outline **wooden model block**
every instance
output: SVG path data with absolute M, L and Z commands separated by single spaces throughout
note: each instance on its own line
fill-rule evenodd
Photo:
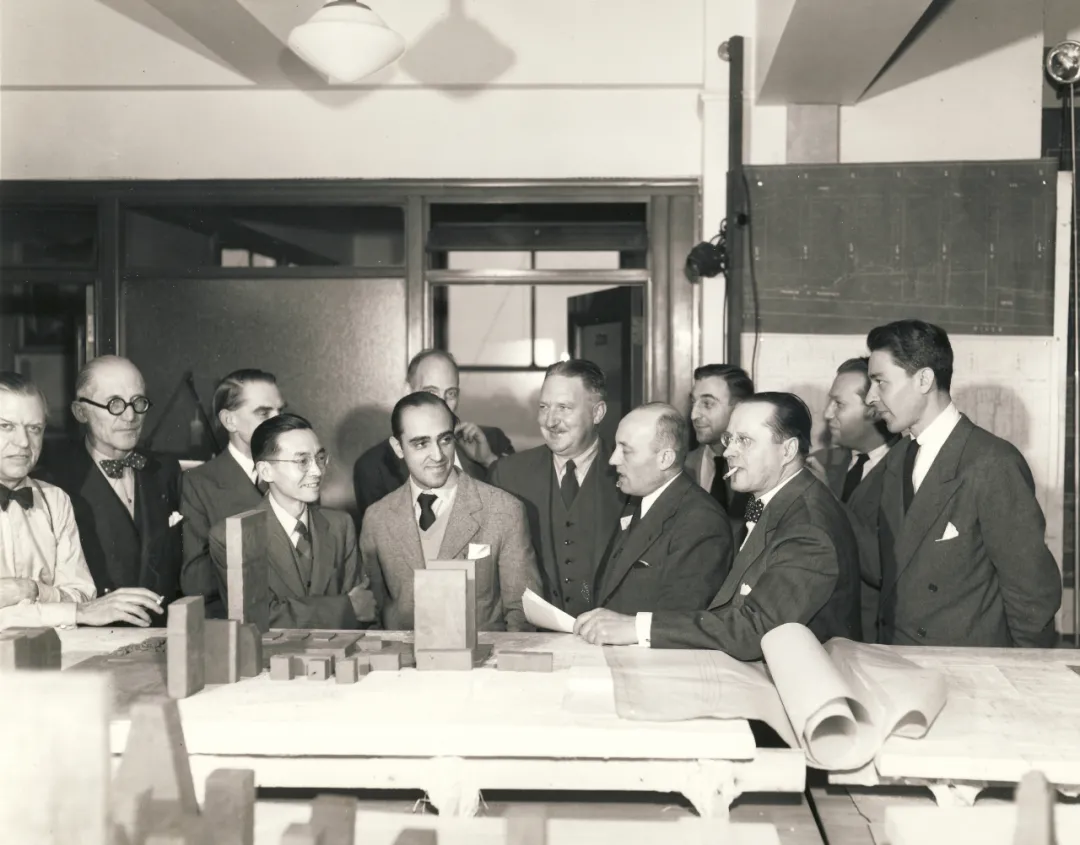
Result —
M 254 845 L 254 826 L 255 786 L 253 770 L 229 769 L 217 769 L 207 777 L 202 813 L 207 822 L 207 828 L 214 833 L 214 845 Z
M 332 670 L 333 662 L 333 658 L 322 656 L 313 656 L 306 658 L 306 676 L 309 680 L 324 681 L 329 678 Z
M 282 837 L 281 841 L 281 845 L 324 845 L 324 840 L 316 829 L 311 824 L 293 823 L 287 828 Z
M 384 649 L 389 643 L 380 639 L 376 639 L 368 637 L 364 637 L 356 642 L 356 650 L 362 652 L 370 653 L 371 652 L 378 652 Z
M 255 509 L 227 518 L 226 523 L 226 548 L 227 578 L 226 588 L 229 618 L 239 622 L 255 624 L 261 633 L 269 630 L 269 595 L 265 563 L 259 548 L 244 550 L 244 522 L 255 520 L 255 525 L 261 525 L 261 520 L 266 517 L 261 510 Z M 249 527 L 249 539 L 258 534 Z
M 1055 832 L 1054 806 L 1056 798 L 1056 789 L 1050 786 L 1045 776 L 1040 771 L 1029 771 L 1022 778 L 1015 793 L 1016 815 L 1016 823 L 1013 841 L 1015 845 L 1054 845 L 1057 839 Z
M 167 692 L 172 699 L 185 698 L 203 689 L 205 682 L 205 609 L 203 596 L 182 598 L 173 602 L 167 608 Z
M 547 845 L 547 819 L 542 808 L 517 805 L 510 808 L 506 815 L 507 835 L 506 841 L 507 845 Z
M 279 680 L 286 681 L 291 680 L 295 677 L 294 672 L 294 662 L 291 656 L 287 655 L 273 655 L 270 660 L 270 674 L 271 680 Z
M 254 677 L 261 674 L 263 665 L 262 642 L 257 626 L 253 624 L 241 624 L 239 628 L 239 673 L 241 678 Z
M 11 628 L 0 632 L 0 670 L 29 669 L 61 669 L 61 645 L 57 632 L 52 628 Z
M 435 829 L 406 828 L 400 832 L 394 841 L 394 845 L 438 845 L 438 835 Z
M 414 571 L 415 631 L 415 650 L 434 649 L 445 650 L 470 648 L 468 640 L 469 628 L 467 618 L 467 573 L 462 569 L 445 570 L 426 569 Z
M 358 634 L 333 634 L 331 640 L 319 637 L 320 632 L 313 632 L 309 640 L 304 641 L 304 654 L 329 656 L 335 659 L 341 659 L 351 656 L 356 650 L 356 644 L 360 639 L 362 635 Z
M 288 641 L 299 641 L 306 640 L 310 637 L 310 633 L 311 632 L 299 629 L 293 629 L 284 631 L 283 638 Z
M 280 631 L 270 631 L 268 632 L 263 632 L 261 638 L 263 643 L 266 644 L 274 642 L 283 639 L 283 633 Z
M 336 682 L 340 684 L 351 684 L 355 683 L 363 676 L 370 672 L 370 663 L 358 664 L 357 658 L 345 658 L 343 659 L 334 661 L 334 672 Z
M 354 845 L 356 822 L 356 814 L 357 804 L 356 799 L 348 796 L 320 795 L 314 798 L 310 825 L 321 837 L 321 845 Z
M 240 623 L 230 619 L 222 620 L 210 619 L 205 621 L 205 643 L 204 660 L 205 684 L 218 684 L 237 683 L 240 678 Z
M 337 633 L 326 631 L 313 631 L 310 638 L 314 642 L 330 642 L 337 638 Z
M 500 651 L 497 655 L 497 670 L 502 671 L 533 672 L 553 672 L 553 654 L 549 652 L 534 652 Z
M 389 652 L 385 653 L 372 653 L 368 655 L 370 669 L 373 671 L 398 671 L 401 667 L 401 663 L 400 654 L 395 652 Z
M 0 725 L 7 726 L 0 744 L 0 842 L 22 845 L 61 845 L 68 842 L 83 845 L 108 845 L 112 842 L 108 811 L 111 770 L 109 754 L 109 729 L 112 701 L 109 677 L 104 673 L 43 671 L 13 673 L 0 680 Z
M 477 635 L 476 560 L 460 559 L 452 560 L 436 560 L 426 562 L 426 568 L 430 570 L 464 570 L 466 574 L 466 648 L 474 648 L 477 643 Z
M 416 663 L 414 648 L 406 644 L 401 644 L 396 650 L 400 656 L 401 668 L 416 668 Z
M 416 667 L 418 671 L 467 671 L 483 663 L 491 653 L 493 646 L 482 644 L 473 649 L 433 650 L 415 650 Z

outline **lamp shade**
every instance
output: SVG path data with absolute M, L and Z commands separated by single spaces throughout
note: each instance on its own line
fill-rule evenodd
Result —
M 325 76 L 343 82 L 354 82 L 385 67 L 400 57 L 405 50 L 405 40 L 401 35 L 387 27 L 380 17 L 367 6 L 354 0 L 332 0 L 315 13 L 307 22 L 292 29 L 288 39 L 288 47 L 306 63 Z
M 1047 54 L 1046 65 L 1047 74 L 1058 84 L 1073 84 L 1080 81 L 1080 42 L 1069 40 L 1061 43 L 1052 48 Z

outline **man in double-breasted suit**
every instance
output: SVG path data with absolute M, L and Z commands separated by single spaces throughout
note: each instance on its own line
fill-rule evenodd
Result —
M 626 616 L 600 608 L 578 618 L 574 631 L 589 642 L 671 648 L 708 648 L 721 650 L 741 660 L 761 659 L 761 638 L 771 629 L 788 622 L 805 623 L 822 642 L 836 636 L 859 639 L 860 627 L 858 602 L 859 576 L 856 544 L 848 518 L 826 486 L 803 467 L 810 443 L 811 415 L 802 400 L 788 393 L 760 393 L 736 406 L 724 443 L 736 488 L 753 494 L 746 512 L 747 536 L 722 587 L 702 611 L 659 611 Z
M 52 452 L 40 475 L 62 489 L 71 500 L 85 557 L 99 595 L 123 587 L 143 587 L 163 597 L 163 607 L 179 595 L 181 543 L 179 520 L 180 470 L 177 460 L 136 448 L 150 402 L 145 395 L 145 384 L 140 372 L 128 359 L 104 355 L 89 362 L 78 375 L 72 413 L 85 428 L 85 441 Z M 165 614 L 151 616 L 153 625 L 164 625 Z
M 630 614 L 660 610 L 691 610 L 704 608 L 722 584 L 731 567 L 734 549 L 730 524 L 719 504 L 682 471 L 688 439 L 685 417 L 672 406 L 662 403 L 652 403 L 633 410 L 619 423 L 612 463 L 618 473 L 620 490 L 634 497 L 631 513 L 622 518 L 623 527 L 599 573 L 595 593 L 597 605 L 619 613 Z
M 181 573 L 181 587 L 184 595 L 204 595 L 207 618 L 223 618 L 228 614 L 219 594 L 217 574 L 209 553 L 209 531 L 212 526 L 225 518 L 258 507 L 263 501 L 266 486 L 259 479 L 251 453 L 251 438 L 255 429 L 264 421 L 280 414 L 285 404 L 273 375 L 257 369 L 242 369 L 230 373 L 217 385 L 212 403 L 215 418 L 229 437 L 228 447 L 207 463 L 185 472 L 182 479 L 180 512 L 182 516 L 183 562 Z
M 329 457 L 306 419 L 293 414 L 280 414 L 260 424 L 252 435 L 251 448 L 260 479 L 267 484 L 267 494 L 252 516 L 243 520 L 243 557 L 266 566 L 270 626 L 281 628 L 353 629 L 370 625 L 377 619 L 374 596 L 360 576 L 355 528 L 350 515 L 316 506 Z M 212 526 L 209 537 L 210 554 L 217 570 L 221 598 L 227 604 L 228 566 L 226 540 L 226 519 Z
M 1061 603 L 1061 575 L 1044 541 L 1045 522 L 1027 463 L 1014 446 L 975 425 L 955 408 L 950 393 L 954 355 L 945 330 L 915 319 L 878 326 L 868 335 L 870 388 L 867 398 L 892 432 L 912 435 L 892 449 L 887 459 L 879 515 L 881 593 L 878 641 L 885 644 L 996 647 L 1051 647 L 1057 643 L 1053 619 Z
M 475 561 L 477 629 L 492 631 L 533 630 L 525 618 L 521 600 L 526 589 L 541 589 L 522 504 L 510 495 L 460 472 L 454 466 L 454 416 L 443 400 L 424 391 L 400 399 L 392 412 L 393 446 L 409 467 L 409 481 L 370 508 L 362 526 L 360 542 L 364 573 L 369 577 L 379 601 L 384 627 L 391 629 L 414 629 L 414 571 L 425 568 L 429 560 L 469 559 Z

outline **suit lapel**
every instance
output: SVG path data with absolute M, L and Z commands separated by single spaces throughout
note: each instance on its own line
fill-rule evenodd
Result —
M 141 573 L 140 584 L 157 584 L 160 575 L 155 547 L 156 540 L 168 529 L 168 515 L 161 506 L 162 497 L 156 472 L 160 467 L 153 457 L 147 456 L 148 462 L 142 471 L 134 471 L 135 504 L 134 502 L 135 524 L 140 536 L 140 555 Z
M 472 478 L 464 473 L 458 477 L 458 486 L 439 551 L 439 559 L 448 560 L 457 558 L 480 529 L 481 525 L 476 516 L 483 509 L 480 497 Z
M 310 595 L 325 595 L 327 588 L 335 574 L 335 546 L 329 523 L 319 507 L 309 506 L 308 510 L 312 545 L 312 573 Z
M 242 489 L 246 485 L 257 491 L 258 489 L 247 473 L 227 449 L 216 457 L 213 462 L 213 473 L 215 480 L 220 487 L 230 489 Z
M 389 536 L 398 543 L 402 555 L 410 568 L 415 570 L 424 568 L 425 557 L 421 542 L 414 509 L 411 485 L 407 482 L 386 497 L 393 503 L 388 511 L 387 520 Z
M 851 459 L 851 450 L 837 446 L 828 457 L 829 461 L 826 465 L 826 480 L 829 488 L 839 500 L 842 493 Z
M 124 503 L 93 458 L 85 452 L 87 463 L 87 471 L 82 491 L 89 501 L 95 501 L 112 513 L 110 518 L 126 521 L 138 535 L 140 527 L 128 511 Z M 136 508 L 138 504 L 138 493 L 136 489 Z
M 308 592 L 297 569 L 293 545 L 268 501 L 264 500 L 263 508 L 266 510 L 267 552 L 269 567 L 276 572 L 294 596 L 305 596 Z

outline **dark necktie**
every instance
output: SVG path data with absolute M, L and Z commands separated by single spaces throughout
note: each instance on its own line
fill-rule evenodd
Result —
M 12 490 L 4 485 L 0 485 L 0 511 L 7 511 L 10 503 L 14 501 L 21 505 L 24 510 L 28 510 L 32 508 L 33 504 L 33 492 L 31 486 L 25 486 L 16 490 Z
M 723 456 L 714 456 L 714 477 L 710 489 L 710 494 L 719 504 L 726 511 L 728 507 L 728 492 L 725 477 L 728 470 L 728 466 L 726 460 Z
M 903 501 L 905 514 L 909 509 L 915 494 L 913 479 L 913 472 L 915 463 L 920 447 L 918 441 L 913 439 L 909 443 L 907 451 L 905 455 L 903 467 Z
M 560 488 L 561 494 L 564 504 L 567 508 L 571 507 L 579 490 L 579 486 L 576 474 L 576 468 L 575 463 L 572 459 L 567 461 L 564 468 L 564 472 Z
M 436 517 L 433 508 L 433 504 L 438 498 L 436 495 L 428 493 L 421 493 L 418 497 L 418 502 L 420 506 L 419 528 L 424 531 L 428 530 L 435 521 Z
M 869 459 L 869 455 L 865 453 L 859 454 L 853 466 L 847 471 L 844 482 L 841 495 L 841 501 L 846 503 L 854 492 L 856 488 L 863 478 L 864 469 Z
M 745 514 L 745 521 L 756 523 L 760 520 L 763 513 L 764 503 L 755 497 L 751 497 L 747 503 Z
M 310 589 L 311 583 L 312 561 L 312 545 L 308 526 L 302 522 L 297 522 L 295 529 L 297 536 L 297 541 L 295 546 L 301 578 L 305 583 L 306 587 Z
M 147 461 L 146 456 L 133 452 L 123 458 L 114 460 L 108 459 L 101 460 L 100 465 L 107 478 L 118 479 L 122 478 L 124 469 L 129 467 L 135 470 L 142 470 L 146 465 Z

